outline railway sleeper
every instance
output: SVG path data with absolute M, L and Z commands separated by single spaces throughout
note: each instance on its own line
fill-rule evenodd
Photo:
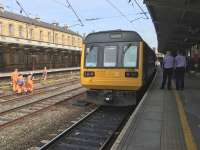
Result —
M 65 143 L 70 144 L 74 144 L 86 146 L 88 145 L 92 147 L 98 147 L 102 145 L 97 141 L 91 140 L 93 141 L 86 139 L 82 139 L 74 137 L 69 137 L 65 139 Z
M 74 144 L 70 144 L 63 143 L 59 144 L 56 148 L 51 148 L 53 149 L 56 150 L 54 149 L 65 150 L 96 150 L 96 147 L 86 146 L 81 146 Z

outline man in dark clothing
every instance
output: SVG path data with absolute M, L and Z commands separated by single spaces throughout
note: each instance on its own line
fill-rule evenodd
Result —
M 179 52 L 177 56 L 175 58 L 175 69 L 176 85 L 176 90 L 184 90 L 184 76 L 186 68 L 186 57 L 181 54 L 183 53 Z

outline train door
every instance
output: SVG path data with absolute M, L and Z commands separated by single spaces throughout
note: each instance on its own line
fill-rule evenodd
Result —
M 143 73 L 142 71 L 143 79 L 143 83 L 146 84 L 148 71 L 148 54 L 146 48 L 146 46 L 143 42 Z

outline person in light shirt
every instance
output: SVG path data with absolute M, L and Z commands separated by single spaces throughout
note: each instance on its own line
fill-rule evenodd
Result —
M 45 80 L 46 82 L 47 78 L 47 75 L 48 71 L 46 66 L 45 65 L 43 72 L 42 77 L 43 75 L 43 80 Z
M 164 58 L 163 59 L 162 67 L 163 69 L 163 77 L 162 84 L 160 89 L 164 89 L 165 87 L 166 82 L 168 79 L 167 87 L 169 91 L 171 88 L 171 82 L 174 66 L 174 58 L 169 51 L 168 51 Z
M 184 76 L 186 68 L 186 57 L 182 55 L 184 54 L 181 52 L 179 52 L 177 56 L 175 58 L 175 70 L 176 86 L 176 90 L 184 90 Z

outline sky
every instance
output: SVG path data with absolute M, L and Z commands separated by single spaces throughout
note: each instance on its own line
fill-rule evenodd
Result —
M 146 18 L 144 14 L 141 14 L 141 11 L 134 1 L 132 0 L 130 4 L 128 1 L 130 0 L 68 0 L 82 21 L 84 26 L 80 26 L 78 20 L 73 12 L 66 4 L 66 0 L 33 0 L 35 1 L 27 0 L 18 0 L 30 17 L 40 17 L 42 21 L 50 23 L 57 22 L 62 26 L 67 24 L 70 28 L 70 29 L 81 34 L 81 35 L 104 30 L 113 30 L 117 29 L 128 30 L 132 30 L 138 32 L 141 36 L 148 44 L 151 47 L 157 47 L 157 38 L 153 23 L 146 7 L 143 3 L 143 0 L 137 0 L 140 5 L 147 14 L 150 19 L 144 19 Z M 6 10 L 16 13 L 20 14 L 20 7 L 17 5 L 16 0 L 0 0 L 0 4 L 2 4 Z M 115 8 L 111 6 L 109 2 L 114 3 Z M 100 19 L 91 21 L 90 19 L 94 19 L 95 18 L 102 18 Z M 117 8 L 118 10 L 114 9 Z

